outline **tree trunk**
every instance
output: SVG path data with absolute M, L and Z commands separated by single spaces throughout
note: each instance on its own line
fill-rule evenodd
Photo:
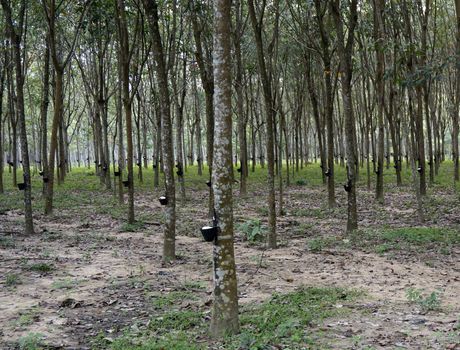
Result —
M 241 40 L 243 33 L 243 29 L 242 8 L 240 0 L 235 0 L 236 26 L 234 36 L 234 51 L 236 68 L 235 81 L 235 86 L 237 98 L 236 100 L 238 119 L 238 133 L 240 161 L 240 195 L 245 196 L 247 192 L 247 181 L 248 167 L 247 152 L 246 129 L 246 117 L 244 113 L 243 79 L 243 67 L 241 49 Z
M 19 16 L 19 20 L 16 27 L 13 23 L 13 17 L 10 3 L 6 0 L 2 0 L 1 2 L 5 15 L 13 49 L 14 62 L 16 81 L 16 107 L 18 115 L 18 121 L 20 129 L 20 136 L 22 163 L 24 182 L 25 186 L 24 195 L 25 235 L 34 234 L 33 218 L 32 214 L 31 181 L 27 135 L 25 116 L 24 93 L 24 84 L 23 57 L 25 57 L 25 52 L 21 53 L 21 43 L 23 34 L 25 31 L 25 18 L 26 4 L 25 0 L 21 1 Z
M 277 248 L 276 225 L 275 191 L 274 160 L 274 143 L 273 139 L 275 112 L 273 104 L 271 84 L 267 72 L 264 54 L 262 35 L 262 23 L 259 22 L 255 12 L 253 0 L 248 0 L 249 14 L 254 32 L 257 51 L 259 73 L 261 78 L 263 92 L 266 117 L 267 158 L 268 176 L 268 197 L 269 219 L 268 246 L 271 248 Z
M 200 15 L 198 12 L 191 15 L 193 32 L 196 48 L 195 54 L 197 63 L 199 68 L 202 85 L 205 92 L 206 118 L 206 123 L 207 127 L 206 132 L 206 152 L 209 174 L 210 180 L 212 176 L 213 147 L 214 129 L 214 109 L 213 105 L 214 85 L 212 62 L 205 60 L 202 38 L 203 28 L 204 24 L 197 22 Z M 208 207 L 210 215 L 212 215 L 214 204 L 212 185 L 209 188 L 209 198 Z
M 129 42 L 124 0 L 117 0 L 117 18 L 120 43 L 120 54 L 122 69 L 122 84 L 123 104 L 125 113 L 126 123 L 127 152 L 128 184 L 128 223 L 132 224 L 135 222 L 134 209 L 134 181 L 133 156 L 132 123 L 132 105 L 130 93 L 129 66 L 130 62 L 129 51 Z
M 349 19 L 347 31 L 349 36 L 345 42 L 344 25 L 340 8 L 340 0 L 332 0 L 330 3 L 331 11 L 338 37 L 338 52 L 340 60 L 340 66 L 343 71 L 342 76 L 342 98 L 345 121 L 345 133 L 347 161 L 347 183 L 345 187 L 348 194 L 347 209 L 348 214 L 347 225 L 347 232 L 351 232 L 357 230 L 358 226 L 357 214 L 356 191 L 356 162 L 355 145 L 356 141 L 355 136 L 355 124 L 352 100 L 352 59 L 354 39 L 354 31 L 356 27 L 357 19 L 357 0 L 351 0 Z
M 324 12 L 322 9 L 320 0 L 315 0 L 315 6 L 317 14 L 317 19 L 318 27 L 320 32 L 321 40 L 322 57 L 324 68 L 324 78 L 326 99 L 325 104 L 325 115 L 327 132 L 326 137 L 327 141 L 327 169 L 323 169 L 323 171 L 327 177 L 328 181 L 328 202 L 329 208 L 333 208 L 336 206 L 335 195 L 335 183 L 334 160 L 334 135 L 333 124 L 334 104 L 332 82 L 331 76 L 332 72 L 331 59 L 331 55 L 329 35 L 324 24 Z
M 374 18 L 374 30 L 375 48 L 377 61 L 376 72 L 376 90 L 378 129 L 378 151 L 376 177 L 377 177 L 376 190 L 376 200 L 383 205 L 384 199 L 383 183 L 384 161 L 384 135 L 385 131 L 384 124 L 384 114 L 385 101 L 384 97 L 385 89 L 384 80 L 385 58 L 383 49 L 385 37 L 384 34 L 384 24 L 383 15 L 385 11 L 385 0 L 373 0 Z
M 3 99 L 5 84 L 6 68 L 5 63 L 6 65 L 6 57 L 7 51 L 6 53 L 6 49 L 3 56 L 2 66 L 0 68 L 0 194 L 4 193 L 3 177 L 4 169 L 4 150 L 3 146 L 4 144 L 5 134 L 3 128 Z
M 458 143 L 459 131 L 459 116 L 460 94 L 460 63 L 459 65 L 460 57 L 460 0 L 455 0 L 456 16 L 457 23 L 456 40 L 456 87 L 455 106 L 452 121 L 452 150 L 454 166 L 454 181 L 459 181 L 460 177 L 459 164 L 459 147 Z
M 238 314 L 238 302 L 236 272 L 234 255 L 233 212 L 232 186 L 233 182 L 232 151 L 232 95 L 231 72 L 231 46 L 230 42 L 231 0 L 215 0 L 214 5 L 215 12 L 214 29 L 214 71 L 216 91 L 215 96 L 215 123 L 213 184 L 215 197 L 215 212 L 217 223 L 221 229 L 215 241 L 213 252 L 214 283 L 213 294 L 214 299 L 211 326 L 211 332 L 214 337 L 222 337 L 228 334 L 235 334 L 239 331 Z
M 158 82 L 162 128 L 162 140 L 163 162 L 165 177 L 165 187 L 167 200 L 163 252 L 163 261 L 169 261 L 175 259 L 175 188 L 173 166 L 174 168 L 174 158 L 172 140 L 172 126 L 170 112 L 170 101 L 167 72 L 165 61 L 162 41 L 159 28 L 159 20 L 157 4 L 155 0 L 143 0 L 144 8 L 146 12 L 151 33 L 152 39 L 154 58 L 156 63 L 155 68 Z
M 49 102 L 49 88 L 50 66 L 50 55 L 49 42 L 50 41 L 46 40 L 46 46 L 44 54 L 44 61 L 43 84 L 41 110 L 41 163 L 43 174 L 49 174 L 48 166 L 47 145 L 48 141 L 47 134 L 48 129 L 47 126 L 47 118 Z M 48 184 L 44 182 L 43 185 L 43 193 L 46 193 Z

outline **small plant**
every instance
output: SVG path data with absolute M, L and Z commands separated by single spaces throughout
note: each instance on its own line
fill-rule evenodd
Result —
M 264 216 L 268 216 L 269 212 L 268 208 L 266 207 L 259 207 L 255 210 L 261 215 Z
M 269 345 L 277 344 L 279 348 L 293 349 L 310 348 L 298 345 L 315 344 L 309 333 L 305 331 L 310 325 L 321 322 L 325 318 L 337 316 L 348 312 L 347 308 L 336 308 L 332 306 L 339 302 L 351 301 L 360 296 L 359 292 L 345 290 L 338 288 L 302 288 L 287 294 L 275 294 L 267 301 L 259 305 L 243 307 L 240 319 L 241 325 L 241 334 L 234 338 L 240 340 L 238 348 L 261 349 L 273 348 Z
M 320 219 L 324 218 L 330 211 L 320 208 L 299 208 L 292 211 L 292 215 L 298 217 L 311 217 L 315 218 Z
M 11 237 L 0 237 L 0 247 L 3 248 L 13 248 L 15 247 L 15 243 L 13 238 Z
M 422 310 L 424 312 L 439 310 L 441 305 L 440 293 L 434 291 L 425 297 L 422 289 L 410 288 L 406 291 L 406 296 L 409 302 L 417 304 Z
M 41 333 L 30 333 L 25 336 L 21 337 L 18 342 L 19 348 L 21 350 L 36 350 L 41 349 L 40 344 L 44 337 Z
M 160 317 L 155 318 L 150 320 L 149 328 L 158 331 L 162 331 L 169 332 L 171 329 L 181 331 L 189 330 L 189 329 L 197 327 L 203 323 L 203 316 L 201 312 L 186 310 L 188 311 L 171 311 L 167 313 Z
M 5 284 L 8 286 L 12 286 L 20 284 L 21 282 L 19 275 L 12 273 L 14 274 L 8 274 L 6 275 Z
M 33 307 L 33 308 L 26 310 L 20 314 L 20 315 L 17 320 L 14 321 L 14 325 L 20 327 L 28 326 L 37 321 L 38 321 L 39 317 L 39 311 L 37 307 Z
M 44 263 L 38 263 L 28 266 L 28 270 L 38 272 L 46 273 L 51 271 L 54 270 L 54 266 L 50 264 Z
M 313 239 L 308 242 L 308 246 L 309 250 L 316 253 L 319 252 L 332 245 L 333 241 L 331 238 L 317 238 Z
M 65 278 L 67 279 L 58 280 L 53 282 L 51 286 L 53 290 L 54 289 L 71 289 L 76 286 L 79 282 L 77 280 L 73 280 L 69 278 Z
M 296 184 L 300 186 L 306 186 L 307 184 L 307 180 L 303 179 L 300 179 L 296 181 Z
M 414 303 L 418 302 L 422 297 L 422 289 L 410 288 L 406 291 L 406 296 L 409 302 Z
M 63 236 L 62 233 L 58 233 L 51 231 L 49 231 L 44 233 L 43 238 L 44 240 L 49 242 L 56 241 L 62 239 Z
M 185 289 L 204 290 L 206 290 L 206 285 L 204 282 L 200 281 L 187 281 L 183 283 L 182 287 Z
M 134 232 L 142 230 L 145 226 L 145 224 L 141 221 L 137 221 L 131 224 L 129 223 L 125 223 L 121 226 L 120 231 L 121 232 Z
M 152 303 L 155 309 L 163 310 L 164 309 L 171 309 L 175 305 L 179 305 L 185 301 L 191 301 L 196 300 L 197 296 L 193 293 L 188 291 L 172 291 L 166 294 L 159 294 L 161 295 L 156 294 L 152 295 Z
M 92 258 L 92 253 L 89 251 L 87 251 L 83 254 L 82 259 L 86 262 L 91 262 Z
M 261 241 L 264 237 L 264 229 L 262 228 L 260 220 L 254 219 L 246 221 L 246 222 L 239 225 L 238 230 L 242 232 L 244 235 L 246 240 L 252 243 L 259 241 Z
M 385 243 L 384 243 L 375 247 L 375 252 L 378 254 L 382 254 L 391 250 L 392 245 Z

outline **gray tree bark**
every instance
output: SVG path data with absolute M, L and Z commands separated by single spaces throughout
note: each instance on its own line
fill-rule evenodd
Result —
M 237 333 L 239 329 L 236 270 L 234 257 L 233 212 L 232 188 L 233 182 L 232 151 L 232 102 L 230 25 L 231 21 L 231 0 L 214 0 L 214 41 L 213 62 L 215 81 L 214 109 L 215 125 L 213 172 L 213 187 L 215 203 L 215 211 L 220 229 L 213 250 L 214 276 L 214 286 L 213 293 L 214 299 L 211 326 L 211 334 L 216 337 Z

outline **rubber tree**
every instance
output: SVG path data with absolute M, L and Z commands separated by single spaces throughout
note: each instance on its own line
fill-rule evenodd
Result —
M 174 169 L 174 159 L 172 129 L 172 125 L 170 113 L 170 98 L 168 84 L 168 77 L 164 51 L 159 25 L 158 6 L 156 0 L 142 0 L 146 14 L 152 39 L 152 45 L 155 62 L 155 69 L 158 86 L 158 90 L 160 102 L 160 109 L 162 129 L 161 135 L 162 137 L 162 146 L 165 186 L 167 200 L 165 226 L 163 248 L 163 261 L 169 261 L 175 259 L 175 221 L 176 217 L 175 208 L 175 192 Z
M 351 0 L 349 7 L 349 17 L 346 31 L 341 6 L 341 0 L 332 0 L 329 2 L 332 17 L 337 34 L 338 42 L 338 53 L 340 61 L 340 68 L 343 72 L 341 80 L 343 110 L 345 121 L 345 135 L 347 163 L 347 182 L 345 186 L 348 195 L 347 202 L 347 233 L 358 229 L 357 209 L 356 192 L 357 157 L 356 154 L 356 137 L 355 124 L 352 95 L 352 82 L 353 68 L 352 61 L 354 41 L 354 33 L 358 19 L 357 8 L 357 4 L 358 0 Z M 347 31 L 348 37 L 344 36 Z
M 327 1 L 333 1 L 331 0 L 323 1 L 315 0 L 316 18 L 320 35 L 321 51 L 321 58 L 323 63 L 324 73 L 325 97 L 325 106 L 324 111 L 325 115 L 327 132 L 326 136 L 327 142 L 327 169 L 322 170 L 327 174 L 328 184 L 328 202 L 329 208 L 333 208 L 336 206 L 335 195 L 335 182 L 334 159 L 334 91 L 332 81 L 332 51 L 330 35 L 327 24 L 327 19 L 326 15 L 327 11 Z
M 132 121 L 132 99 L 130 95 L 130 55 L 129 40 L 124 0 L 116 0 L 116 16 L 119 38 L 119 54 L 121 69 L 121 76 L 122 94 L 123 106 L 125 114 L 126 137 L 127 143 L 127 155 L 128 185 L 128 223 L 134 223 L 135 219 L 134 210 L 134 180 L 133 157 Z
M 212 175 L 213 147 L 214 129 L 214 117 L 213 113 L 214 109 L 213 105 L 214 83 L 213 70 L 211 57 L 212 53 L 212 46 L 209 42 L 209 35 L 205 35 L 210 32 L 206 26 L 207 21 L 201 19 L 206 16 L 206 5 L 200 1 L 193 0 L 191 3 L 193 7 L 193 11 L 191 14 L 192 29 L 195 43 L 195 56 L 199 71 L 202 86 L 205 92 L 206 126 L 206 156 L 210 179 Z M 209 213 L 212 214 L 214 198 L 211 185 L 209 188 Z
M 240 0 L 234 1 L 236 22 L 235 28 L 233 34 L 233 40 L 235 60 L 235 88 L 237 97 L 236 100 L 238 119 L 238 134 L 240 163 L 240 194 L 244 196 L 247 192 L 248 162 L 246 132 L 246 116 L 244 112 L 243 79 L 243 69 L 241 44 L 241 40 L 244 33 L 243 8 Z
M 233 182 L 232 151 L 232 106 L 231 57 L 231 0 L 214 0 L 214 35 L 213 68 L 215 80 L 214 105 L 215 126 L 212 182 L 213 186 L 215 207 L 215 213 L 220 230 L 213 247 L 213 264 L 214 272 L 213 295 L 214 299 L 211 323 L 211 334 L 216 337 L 237 333 L 239 329 L 237 287 L 236 272 L 234 254 L 233 211 L 232 186 Z
M 20 136 L 23 173 L 25 187 L 24 192 L 25 234 L 34 234 L 34 229 L 32 211 L 31 184 L 31 180 L 27 134 L 25 116 L 24 91 L 25 71 L 24 61 L 25 57 L 24 47 L 21 43 L 26 31 L 26 1 L 22 0 L 19 4 L 18 19 L 13 19 L 12 7 L 10 0 L 1 0 L 1 4 L 3 9 L 7 25 L 7 30 L 9 34 L 13 51 L 15 73 L 16 91 L 16 108 L 18 115 L 18 120 L 20 128 Z
M 258 68 L 263 91 L 264 103 L 266 118 L 267 147 L 268 175 L 268 197 L 269 221 L 268 244 L 269 248 L 276 248 L 277 244 L 276 228 L 275 186 L 274 161 L 274 121 L 276 112 L 273 104 L 272 87 L 268 72 L 266 63 L 262 36 L 263 28 L 263 19 L 264 9 L 260 10 L 263 16 L 257 15 L 253 0 L 248 0 L 249 15 L 254 33 L 257 52 Z
M 459 65 L 460 57 L 460 0 L 455 0 L 456 18 L 456 83 L 456 87 L 455 106 L 452 121 L 452 150 L 454 166 L 454 181 L 459 181 L 460 178 L 459 173 L 459 148 L 458 144 L 459 126 L 459 117 L 458 117 L 460 101 L 460 63 Z
M 58 148 L 58 129 L 62 122 L 64 90 L 63 83 L 64 72 L 71 59 L 80 31 L 89 1 L 85 2 L 75 28 L 73 38 L 70 38 L 70 49 L 65 57 L 62 52 L 63 48 L 60 44 L 63 40 L 59 33 L 56 22 L 59 16 L 58 10 L 62 11 L 63 2 L 56 5 L 56 0 L 44 1 L 43 6 L 48 27 L 48 35 L 51 57 L 55 73 L 54 86 L 54 107 L 52 124 L 50 141 L 49 156 L 48 171 L 45 175 L 48 179 L 45 195 L 45 214 L 50 215 L 53 210 L 53 204 L 56 152 Z M 62 165 L 65 159 L 60 159 Z
M 4 141 L 3 122 L 3 98 L 5 89 L 6 75 L 6 56 L 7 52 L 5 51 L 0 59 L 0 195 L 4 192 L 3 180 L 4 164 L 4 154 L 3 145 Z
M 385 131 L 384 124 L 385 93 L 384 72 L 385 67 L 384 44 L 384 25 L 383 14 L 385 10 L 385 0 L 373 0 L 374 24 L 374 34 L 376 58 L 376 69 L 375 90 L 377 102 L 378 136 L 378 140 L 377 147 L 378 151 L 377 158 L 377 165 L 376 176 L 377 180 L 376 185 L 376 200 L 382 204 L 384 200 L 383 181 L 384 146 L 384 135 Z

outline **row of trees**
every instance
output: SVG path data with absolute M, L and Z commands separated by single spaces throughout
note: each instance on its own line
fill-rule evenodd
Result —
M 110 0 L 54 1 L 1 0 L 0 115 L 0 192 L 3 192 L 3 174 L 6 165 L 17 185 L 17 169 L 22 163 L 25 203 L 26 233 L 33 233 L 31 175 L 38 170 L 42 176 L 45 214 L 52 214 L 55 183 L 62 183 L 73 166 L 94 166 L 103 186 L 117 193 L 120 203 L 124 202 L 123 185 L 128 187 L 128 222 L 135 222 L 134 168 L 138 169 L 139 182 L 149 165 L 153 166 L 155 187 L 163 174 L 166 198 L 163 259 L 169 261 L 175 258 L 176 182 L 180 199 L 186 196 L 186 167 L 197 162 L 199 175 L 208 165 L 209 195 L 209 212 L 217 216 L 221 232 L 214 248 L 216 315 L 213 322 L 214 333 L 218 334 L 225 328 L 237 331 L 236 277 L 234 268 L 232 212 L 233 162 L 238 166 L 240 195 L 246 195 L 248 176 L 257 164 L 267 168 L 268 246 L 277 247 L 276 217 L 283 212 L 283 184 L 289 185 L 292 175 L 308 163 L 319 161 L 331 208 L 336 205 L 335 166 L 346 166 L 347 180 L 344 187 L 348 197 L 347 232 L 358 228 L 356 181 L 364 173 L 370 189 L 374 176 L 376 201 L 384 202 L 383 169 L 394 165 L 396 184 L 402 185 L 403 160 L 410 166 L 420 220 L 423 220 L 423 197 L 445 158 L 454 160 L 453 181 L 459 181 L 458 141 L 460 90 L 460 0 L 451 3 L 434 0 L 399 1 L 319 0 L 306 1 L 286 0 L 263 1 L 195 0 Z

